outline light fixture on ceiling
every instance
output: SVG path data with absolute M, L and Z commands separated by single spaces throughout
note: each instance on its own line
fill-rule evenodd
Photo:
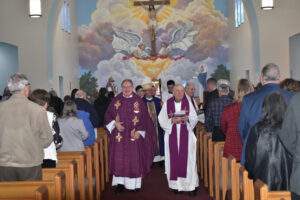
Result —
M 40 18 L 42 16 L 41 7 L 41 0 L 29 0 L 29 16 L 32 18 Z
M 270 10 L 274 8 L 274 0 L 261 0 L 261 8 L 264 10 Z

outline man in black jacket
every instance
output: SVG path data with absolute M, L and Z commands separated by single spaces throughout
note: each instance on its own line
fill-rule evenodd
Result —
M 282 129 L 279 135 L 281 139 L 282 142 L 288 151 L 292 154 L 293 158 L 292 173 L 290 177 L 290 191 L 292 192 L 293 200 L 300 200 L 300 181 L 299 183 L 300 177 L 300 125 L 299 121 L 300 117 L 300 95 L 298 92 L 291 100 L 286 112 L 284 120 L 282 127 Z
M 93 105 L 90 104 L 86 99 L 86 93 L 84 91 L 80 90 L 78 90 L 75 94 L 75 100 L 74 100 L 78 110 L 84 111 L 89 113 L 90 115 L 90 120 L 94 128 L 98 128 L 99 126 L 99 118 L 97 113 Z

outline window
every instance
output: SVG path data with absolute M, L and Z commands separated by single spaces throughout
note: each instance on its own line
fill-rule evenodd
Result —
M 61 28 L 62 30 L 68 32 L 66 33 L 71 33 L 71 22 L 70 11 L 70 7 L 68 1 L 64 1 L 60 12 L 60 22 Z
M 244 11 L 243 1 L 241 0 L 235 0 L 235 27 L 239 27 L 242 23 L 244 23 L 245 20 Z

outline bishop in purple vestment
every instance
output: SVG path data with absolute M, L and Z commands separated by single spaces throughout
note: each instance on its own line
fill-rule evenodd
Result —
M 125 186 L 126 189 L 133 190 L 141 188 L 141 183 L 142 179 L 150 170 L 154 154 L 156 143 L 156 139 L 153 124 L 149 116 L 147 109 L 143 100 L 134 93 L 133 92 L 133 84 L 131 80 L 127 79 L 122 82 L 122 92 L 113 99 L 105 115 L 105 124 L 108 131 L 109 139 L 109 167 L 111 175 L 113 175 L 112 186 Z

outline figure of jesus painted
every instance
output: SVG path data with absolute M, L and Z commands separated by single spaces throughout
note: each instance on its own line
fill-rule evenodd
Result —
M 156 138 L 154 134 L 154 127 L 147 110 L 144 101 L 133 92 L 133 84 L 131 80 L 127 79 L 122 82 L 122 92 L 113 99 L 105 115 L 105 124 L 108 131 L 109 141 L 109 167 L 110 173 L 113 177 L 112 182 L 112 186 L 116 186 L 114 191 L 117 193 L 124 191 L 124 187 L 129 190 L 136 190 L 141 188 L 142 184 L 142 178 L 149 172 L 154 156 L 156 145 Z

